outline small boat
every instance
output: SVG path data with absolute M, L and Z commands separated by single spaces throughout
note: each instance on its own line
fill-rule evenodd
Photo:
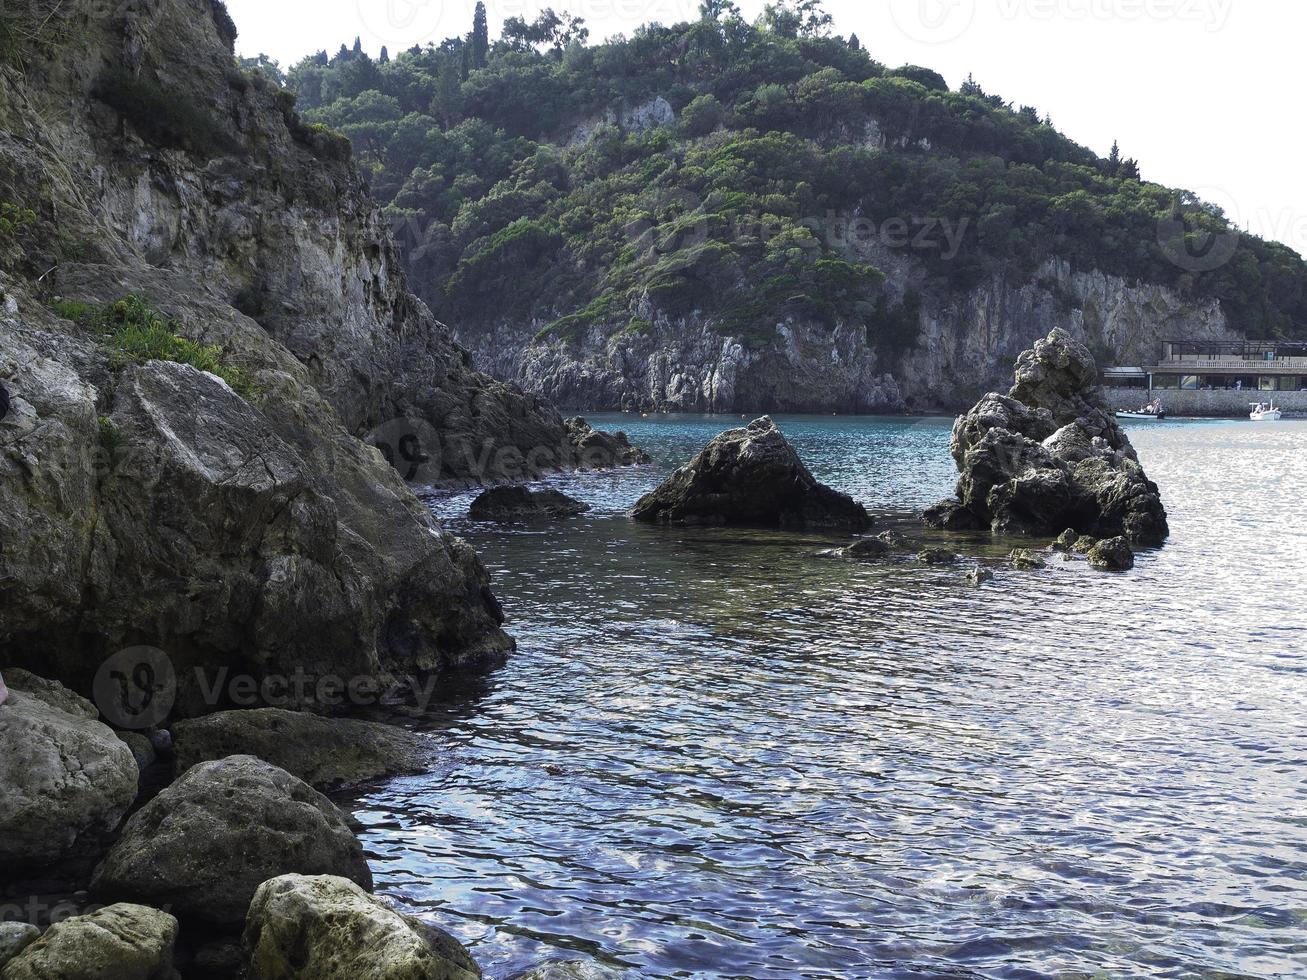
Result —
M 1273 401 L 1270 403 L 1250 403 L 1251 412 L 1250 415 L 1251 420 L 1256 422 L 1271 421 L 1280 421 L 1282 418 L 1282 411 L 1274 406 Z
M 1130 420 L 1161 421 L 1166 420 L 1167 416 L 1165 412 L 1121 411 L 1116 411 L 1116 418 Z

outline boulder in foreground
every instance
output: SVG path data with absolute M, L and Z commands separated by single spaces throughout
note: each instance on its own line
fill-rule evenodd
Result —
M 588 505 L 553 489 L 531 490 L 523 486 L 516 485 L 493 488 L 484 492 L 473 501 L 469 511 L 470 519 L 478 521 L 510 521 L 561 517 L 578 515 L 591 509 Z
M 13 690 L 0 709 L 0 869 L 46 864 L 82 851 L 94 851 L 117 826 L 137 795 L 138 769 L 131 752 L 106 725 L 80 714 L 70 714 L 27 692 Z
M 640 500 L 631 513 L 634 519 L 654 523 L 693 525 L 738 525 L 788 528 L 833 528 L 854 531 L 866 529 L 871 522 L 864 508 L 850 497 L 817 482 L 769 416 L 763 417 L 742 428 L 730 430 L 714 438 L 692 461 L 674 472 L 663 484 Z
M 355 784 L 376 777 L 420 773 L 429 769 L 434 752 L 432 740 L 400 727 L 361 720 L 333 718 L 275 708 L 226 711 L 176 724 L 173 731 L 178 774 L 202 762 L 218 760 L 235 755 L 251 755 L 279 768 L 315 787 L 332 787 Z
M 253 894 L 265 880 L 288 873 L 341 875 L 370 888 L 373 881 L 359 844 L 336 805 L 300 780 L 281 769 L 249 756 L 236 756 L 195 766 L 127 821 L 121 837 L 95 872 L 91 888 L 96 897 L 144 902 L 168 907 L 182 919 L 234 926 L 244 921 Z
M 290 874 L 269 880 L 259 887 L 249 908 L 244 937 L 252 980 L 474 980 L 482 975 L 475 962 L 458 941 L 445 932 L 399 912 L 363 891 L 355 882 L 339 877 Z
M 57 923 L 3 967 L 2 980 L 172 980 L 177 976 L 173 966 L 174 945 L 178 934 L 178 922 L 171 914 L 151 908 L 129 904 L 116 904 Z
M 960 473 L 956 498 L 927 510 L 926 523 L 947 530 L 989 529 L 996 533 L 1051 537 L 1067 529 L 1099 537 L 1123 536 L 1136 545 L 1160 547 L 1170 532 L 1157 486 L 1148 479 L 1131 444 L 1096 388 L 1096 365 L 1088 349 L 1059 328 L 1018 358 L 1014 385 L 1008 395 L 990 393 L 954 425 L 951 451 Z

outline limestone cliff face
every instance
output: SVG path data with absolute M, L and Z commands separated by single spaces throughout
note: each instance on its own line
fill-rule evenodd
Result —
M 959 410 L 987 391 L 1004 386 L 1018 355 L 1055 328 L 1062 328 L 1108 362 L 1136 364 L 1151 362 L 1160 352 L 1160 340 L 1171 336 L 1236 340 L 1217 301 L 1195 305 L 1165 287 L 1072 270 L 1065 263 L 1049 262 L 1031 281 L 1011 282 L 998 278 L 962 295 L 930 288 L 909 258 L 882 250 L 864 257 L 887 271 L 890 295 L 919 290 L 922 300 L 919 344 L 911 353 L 890 359 L 877 352 L 860 330 L 789 319 L 776 323 L 776 339 L 763 347 L 720 331 L 710 320 L 694 316 L 671 319 L 647 308 L 632 312 L 652 325 L 644 331 L 610 335 L 596 328 L 578 341 L 539 343 L 532 339 L 545 323 L 503 324 L 467 330 L 462 337 L 489 371 L 559 403 L 584 410 L 665 408 L 676 411 L 771 412 L 883 412 Z
M 378 452 L 358 439 L 375 430 L 414 437 L 415 457 L 430 480 L 517 477 L 528 454 L 536 467 L 567 465 L 568 441 L 560 416 L 541 400 L 475 372 L 467 353 L 407 289 L 397 254 L 340 140 L 302 125 L 280 93 L 236 71 L 207 0 L 137 0 L 123 4 L 38 0 L 20 7 L 21 60 L 0 66 L 0 200 L 33 214 L 0 237 L 0 380 L 14 401 L 0 428 L 0 666 L 22 664 L 86 687 L 103 658 L 125 645 L 150 644 L 166 651 L 182 676 L 184 710 L 204 709 L 184 683 L 191 666 L 273 675 L 391 678 L 494 656 L 511 646 L 484 569 L 468 545 L 444 532 Z M 222 359 L 250 378 L 240 394 L 214 375 L 168 362 L 125 363 L 104 336 L 56 301 L 111 302 L 131 292 L 148 298 L 186 339 L 222 348 Z

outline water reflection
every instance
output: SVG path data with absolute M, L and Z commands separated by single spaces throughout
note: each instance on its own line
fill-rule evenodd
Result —
M 466 522 L 467 494 L 432 497 L 432 507 L 486 557 L 522 648 L 505 669 L 450 696 L 425 722 L 450 746 L 447 767 L 372 791 L 360 812 L 379 887 L 461 935 L 496 978 L 551 956 L 586 955 L 652 977 L 1288 977 L 1307 964 L 1307 622 L 1301 578 L 1307 535 L 1296 520 L 1307 475 L 1307 425 L 1151 425 L 1131 433 L 1171 509 L 1174 540 L 1123 577 L 1094 574 L 1082 563 L 1056 563 L 1045 573 L 1006 572 L 982 590 L 961 583 L 963 568 L 928 568 L 906 560 L 864 567 L 819 557 L 833 540 L 820 535 L 637 527 L 621 516 L 630 503 L 731 419 L 595 419 L 625 426 L 659 461 L 639 470 L 561 478 L 558 485 L 595 506 L 591 514 L 550 525 L 494 528 Z M 953 480 L 946 421 L 778 419 L 816 475 L 897 519 L 945 494 Z M 1008 545 L 958 545 L 980 562 L 997 562 Z

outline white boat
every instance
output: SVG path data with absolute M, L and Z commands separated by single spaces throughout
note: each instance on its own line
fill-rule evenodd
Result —
M 1153 421 L 1165 421 L 1167 417 L 1165 412 L 1155 413 L 1136 411 L 1117 411 L 1115 414 L 1117 419 Z
M 1270 403 L 1250 403 L 1251 412 L 1250 415 L 1251 420 L 1256 422 L 1271 421 L 1280 421 L 1282 418 L 1282 411 L 1274 406 L 1273 401 Z

